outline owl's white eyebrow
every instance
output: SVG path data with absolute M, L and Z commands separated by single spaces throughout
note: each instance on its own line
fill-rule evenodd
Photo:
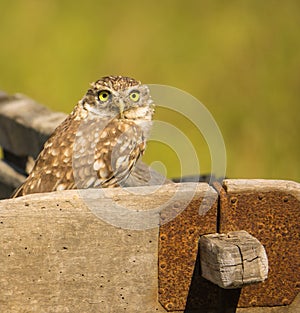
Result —
M 92 106 L 87 103 L 85 103 L 85 106 L 88 111 L 96 115 L 101 116 L 103 115 L 102 112 L 98 111 L 100 110 L 94 109 L 96 108 Z
M 138 85 L 134 86 L 133 86 L 126 89 L 126 91 L 130 92 L 134 90 L 140 91 L 139 90 L 140 86 Z

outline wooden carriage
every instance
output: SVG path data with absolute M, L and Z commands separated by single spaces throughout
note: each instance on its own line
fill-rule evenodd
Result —
M 300 183 L 275 180 L 235 180 L 229 179 L 211 184 L 201 182 L 171 183 L 141 163 L 133 174 L 135 179 L 129 181 L 127 188 L 75 190 L 30 195 L 14 199 L 7 199 L 14 189 L 22 182 L 45 141 L 57 125 L 65 118 L 65 114 L 53 112 L 22 95 L 10 96 L 0 93 L 0 144 L 4 155 L 0 163 L 0 223 L 0 312 L 206 312 L 275 313 L 300 312 L 300 250 L 299 246 L 300 198 Z

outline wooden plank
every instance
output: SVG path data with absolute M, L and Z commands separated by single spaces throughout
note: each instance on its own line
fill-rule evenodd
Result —
M 157 300 L 158 292 L 157 276 L 159 206 L 170 205 L 179 199 L 184 201 L 194 186 L 187 184 L 182 186 L 179 191 L 175 185 L 165 185 L 158 189 L 156 187 L 118 188 L 99 190 L 95 189 L 83 190 L 72 190 L 42 194 L 36 194 L 14 199 L 0 201 L 0 306 L 2 312 L 121 312 L 165 312 Z M 109 223 L 105 214 L 100 219 L 98 214 L 105 212 L 109 209 L 113 212 L 121 207 L 124 208 L 120 214 L 127 222 L 128 229 L 122 228 L 122 223 L 115 226 Z M 118 214 L 112 217 L 112 223 L 120 223 Z M 135 230 L 137 223 L 142 223 L 143 229 Z M 131 220 L 133 212 L 142 217 Z M 201 188 L 196 192 L 196 196 L 201 196 Z M 177 197 L 172 200 L 175 193 Z M 91 208 L 92 203 L 95 207 Z
M 202 276 L 212 282 L 223 288 L 229 289 L 236 288 L 241 288 L 250 284 L 262 282 L 267 278 L 268 270 L 268 259 L 264 248 L 258 240 L 245 231 L 236 231 L 225 234 L 212 234 L 201 236 L 200 241 L 200 252 Z
M 5 161 L 0 160 L 0 199 L 8 198 L 17 187 L 25 180 L 25 176 L 22 175 L 17 172 L 10 166 L 4 162 Z
M 0 146 L 18 156 L 32 156 L 35 158 L 39 153 L 45 141 L 53 131 L 57 125 L 65 119 L 66 113 L 54 112 L 25 96 L 20 94 L 15 95 L 11 96 L 2 95 L 0 98 Z
M 128 230 L 113 226 L 95 216 L 87 206 L 77 191 L 66 191 L 62 193 L 43 194 L 28 196 L 12 200 L 4 200 L 0 202 L 0 236 L 1 240 L 0 261 L 0 306 L 2 312 L 121 312 L 164 312 L 157 303 L 157 241 L 158 227 L 146 230 Z M 107 198 L 99 196 L 99 206 L 105 206 Z M 90 190 L 91 197 L 95 198 L 96 190 Z M 116 195 L 121 196 L 115 189 Z

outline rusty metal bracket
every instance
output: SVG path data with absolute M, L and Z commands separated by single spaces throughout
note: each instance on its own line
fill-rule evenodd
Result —
M 300 240 L 300 184 L 294 182 L 274 180 L 223 180 L 223 188 L 219 190 L 220 198 L 220 232 L 225 232 L 240 230 L 245 230 L 258 239 L 264 246 L 268 255 L 269 267 L 269 273 L 268 278 L 265 282 L 255 285 L 246 286 L 242 290 L 238 304 L 240 307 L 259 306 L 274 306 L 291 304 L 293 300 L 299 292 L 300 288 L 300 248 L 299 244 Z
M 206 207 L 204 215 L 199 214 L 199 205 L 207 200 L 207 193 L 197 193 L 188 206 L 178 215 L 173 219 L 166 218 L 169 214 L 167 210 L 161 214 L 161 224 L 159 232 L 158 280 L 159 288 L 159 301 L 167 311 L 182 311 L 187 308 L 196 309 L 220 307 L 220 301 L 235 302 L 227 304 L 241 307 L 258 306 L 271 306 L 290 305 L 300 290 L 300 195 L 300 183 L 286 181 L 254 180 L 224 180 L 222 185 L 215 183 L 214 190 L 210 186 L 210 200 L 202 208 Z M 247 286 L 233 294 L 233 291 L 222 289 L 201 277 L 201 269 L 199 263 L 198 241 L 201 235 L 217 232 L 224 233 L 240 230 L 245 230 L 260 241 L 265 247 L 269 262 L 269 272 L 268 279 L 262 283 Z M 171 220 L 164 224 L 165 219 Z
M 192 283 L 193 272 L 197 269 L 196 262 L 198 251 L 198 240 L 201 235 L 216 232 L 217 204 L 217 193 L 208 184 L 200 183 L 196 192 L 192 200 L 182 212 L 170 221 L 164 224 L 164 220 L 170 220 L 168 215 L 172 214 L 172 208 L 167 209 L 162 212 L 160 218 L 161 224 L 159 235 L 159 251 L 158 268 L 159 300 L 163 307 L 168 311 L 176 311 L 185 309 L 188 297 L 194 302 L 194 306 L 198 307 L 200 302 L 201 306 L 207 306 L 216 297 L 215 286 L 211 283 L 204 280 L 199 272 L 196 276 L 197 281 L 195 284 L 198 290 L 190 297 L 190 287 Z M 175 210 L 179 210 L 180 202 L 173 204 Z M 210 291 L 208 286 L 213 287 Z

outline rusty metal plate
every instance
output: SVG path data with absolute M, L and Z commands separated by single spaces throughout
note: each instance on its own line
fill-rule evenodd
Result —
M 300 288 L 300 247 L 299 243 L 300 235 L 300 184 L 292 182 L 282 181 L 256 180 L 226 180 L 222 183 L 224 189 L 220 189 L 220 233 L 239 230 L 245 230 L 258 239 L 264 246 L 266 250 L 269 262 L 269 270 L 268 279 L 263 283 L 243 287 L 238 305 L 241 307 L 258 306 L 271 306 L 286 305 L 290 304 L 299 292 Z
M 179 200 L 161 213 L 160 220 L 161 224 L 159 232 L 159 252 L 158 267 L 159 301 L 167 311 L 173 311 L 184 310 L 188 307 L 191 309 L 197 309 L 205 307 L 211 307 L 217 299 L 218 287 L 207 281 L 201 277 L 198 261 L 196 263 L 198 252 L 198 243 L 200 235 L 216 232 L 217 210 L 217 193 L 207 184 L 197 184 L 198 188 L 192 200 L 184 210 L 173 219 L 168 218 L 175 211 L 183 207 Z M 166 219 L 170 222 L 165 223 Z

